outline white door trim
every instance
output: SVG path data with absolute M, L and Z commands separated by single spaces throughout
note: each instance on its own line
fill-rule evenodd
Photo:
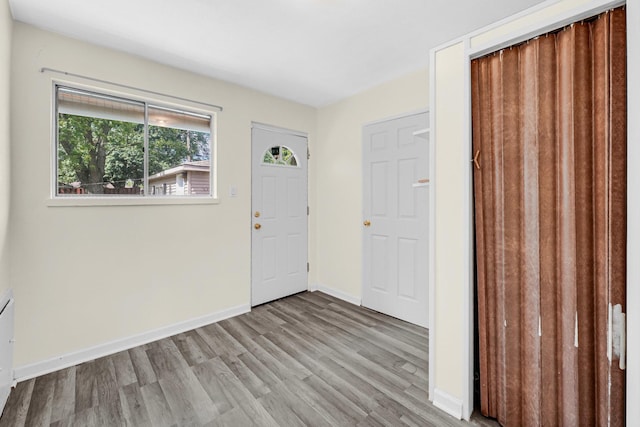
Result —
M 430 50 L 430 106 L 436 106 L 435 60 L 437 52 L 458 43 L 464 43 L 464 120 L 465 124 L 463 144 L 464 157 L 460 161 L 460 172 L 465 178 L 462 204 L 464 217 L 468 218 L 462 231 L 465 238 L 465 255 L 464 317 L 463 321 L 464 335 L 465 373 L 462 386 L 463 418 L 468 420 L 473 410 L 474 322 L 473 310 L 474 280 L 473 261 L 474 255 L 473 205 L 473 188 L 470 160 L 472 156 L 471 125 L 471 98 L 470 65 L 472 59 L 567 25 L 578 20 L 593 16 L 626 3 L 627 7 L 627 46 L 628 76 L 640 75 L 640 18 L 640 0 L 594 0 L 574 7 L 533 24 L 517 29 L 506 35 L 495 38 L 476 48 L 471 48 L 470 38 L 554 5 L 559 0 L 550 0 L 511 17 Z M 640 265 L 627 261 L 627 360 L 640 360 Z M 640 202 L 640 193 L 627 191 L 627 221 L 628 225 L 627 244 L 627 260 L 640 259 Z M 437 329 L 435 311 L 435 243 L 430 249 L 430 305 L 429 398 L 434 400 L 435 374 L 435 338 Z M 627 364 L 626 412 L 629 420 L 640 419 L 640 406 L 634 403 L 640 401 L 640 364 Z M 628 144 L 627 165 L 640 164 L 640 123 L 636 120 L 628 120 Z M 627 97 L 628 101 L 627 118 L 640 116 L 640 83 L 628 77 Z M 431 111 L 431 141 L 429 154 L 431 161 L 435 163 L 436 145 L 437 108 Z M 432 242 L 437 238 L 435 226 L 435 184 L 431 189 L 429 234 Z M 627 167 L 628 189 L 640 181 L 640 168 Z M 436 165 L 430 167 L 430 180 L 434 182 Z
M 435 338 L 436 334 L 435 309 L 435 297 L 436 262 L 435 254 L 437 234 L 436 223 L 436 195 L 437 187 L 435 178 L 436 166 L 435 160 L 436 152 L 436 135 L 437 109 L 432 108 L 430 112 L 430 143 L 428 147 L 429 153 L 429 182 L 431 183 L 429 197 L 429 256 L 429 303 L 429 350 L 428 354 L 429 360 L 428 372 L 429 384 L 429 399 L 434 402 L 435 394 Z M 436 85 L 434 73 L 435 67 L 436 49 L 432 49 L 430 52 L 429 64 L 430 62 L 429 77 L 429 105 L 433 107 L 435 104 L 435 97 Z
M 636 191 L 628 191 L 640 183 L 640 168 L 636 167 L 640 162 L 640 123 L 637 119 L 629 120 L 640 116 L 640 81 L 636 78 L 627 77 L 627 115 L 628 119 L 627 152 L 627 248 L 627 360 L 636 362 L 627 364 L 627 381 L 626 414 L 627 420 L 636 420 L 640 419 L 640 389 L 640 358 L 640 265 L 634 261 L 640 259 L 640 194 Z M 627 76 L 640 76 L 640 17 L 640 0 L 627 0 Z
M 305 262 L 307 266 L 306 277 L 306 289 L 309 290 L 309 243 L 310 229 L 308 209 L 309 205 L 309 163 L 308 159 L 309 147 L 309 140 L 308 133 L 253 121 L 251 123 L 251 160 L 252 164 L 251 179 L 250 210 L 252 228 L 250 233 L 254 233 L 253 226 L 254 213 L 253 211 L 254 207 L 253 203 L 254 199 L 253 189 L 255 176 L 254 175 L 253 161 L 254 151 L 254 130 L 261 130 L 278 134 L 297 137 L 304 138 L 304 148 L 303 152 L 297 155 L 304 156 L 306 186 L 305 191 L 306 218 L 305 237 L 307 243 L 306 248 L 306 257 Z M 251 271 L 250 278 L 250 305 L 253 306 L 254 297 L 253 293 L 254 289 L 253 265 L 254 259 L 253 234 L 251 235 L 250 266 Z
M 422 114 L 429 113 L 429 108 L 422 108 L 408 112 L 399 114 L 363 123 L 361 130 L 362 129 L 368 126 L 398 119 Z
M 271 125 L 258 122 L 252 121 L 251 126 L 252 124 L 252 129 L 256 128 L 279 133 L 291 135 L 300 136 L 308 139 L 308 133 L 306 132 L 299 131 L 281 127 Z M 308 146 L 308 141 L 307 144 Z

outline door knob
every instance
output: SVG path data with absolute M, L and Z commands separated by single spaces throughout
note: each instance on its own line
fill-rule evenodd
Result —
M 256 211 L 254 214 L 254 216 L 257 218 L 261 216 L 259 215 L 261 215 L 259 211 Z
M 369 227 L 371 224 L 372 223 L 368 220 L 365 220 L 363 223 L 363 224 L 365 227 Z
M 261 224 L 257 223 L 254 225 L 254 227 L 257 231 L 258 230 L 261 228 Z

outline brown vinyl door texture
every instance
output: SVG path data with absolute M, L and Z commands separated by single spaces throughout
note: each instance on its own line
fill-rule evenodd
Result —
M 620 363 L 620 345 L 614 333 L 610 334 L 619 318 L 613 314 L 625 311 L 626 241 L 626 29 L 624 9 L 620 8 L 552 33 L 472 61 L 472 99 L 473 149 L 479 160 L 474 175 L 481 400 L 482 414 L 496 418 L 504 426 L 624 426 L 624 363 Z

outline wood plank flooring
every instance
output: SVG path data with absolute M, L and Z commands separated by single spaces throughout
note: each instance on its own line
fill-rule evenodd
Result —
M 12 392 L 0 421 L 0 426 L 257 426 L 462 426 L 470 424 L 455 420 L 433 407 L 428 400 L 428 330 L 363 308 L 354 306 L 319 292 L 307 292 L 254 308 L 250 313 L 20 383 Z M 497 425 L 476 417 L 472 424 Z

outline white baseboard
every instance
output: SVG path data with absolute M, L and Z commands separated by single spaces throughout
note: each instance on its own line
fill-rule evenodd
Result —
M 310 286 L 310 291 L 320 291 L 334 297 L 342 300 L 349 303 L 359 306 L 361 305 L 361 297 L 354 296 L 335 289 L 329 287 L 325 285 L 316 283 Z
M 16 381 L 22 381 L 102 357 L 142 345 L 177 334 L 188 331 L 232 317 L 250 312 L 251 308 L 249 304 L 245 304 L 221 311 L 160 328 L 137 335 L 109 342 L 95 346 L 15 368 L 14 373 Z
M 456 398 L 452 396 L 448 393 L 441 390 L 435 387 L 434 392 L 434 397 L 433 402 L 434 406 L 445 412 L 453 417 L 457 419 L 462 419 L 463 413 L 463 404 L 461 399 Z

